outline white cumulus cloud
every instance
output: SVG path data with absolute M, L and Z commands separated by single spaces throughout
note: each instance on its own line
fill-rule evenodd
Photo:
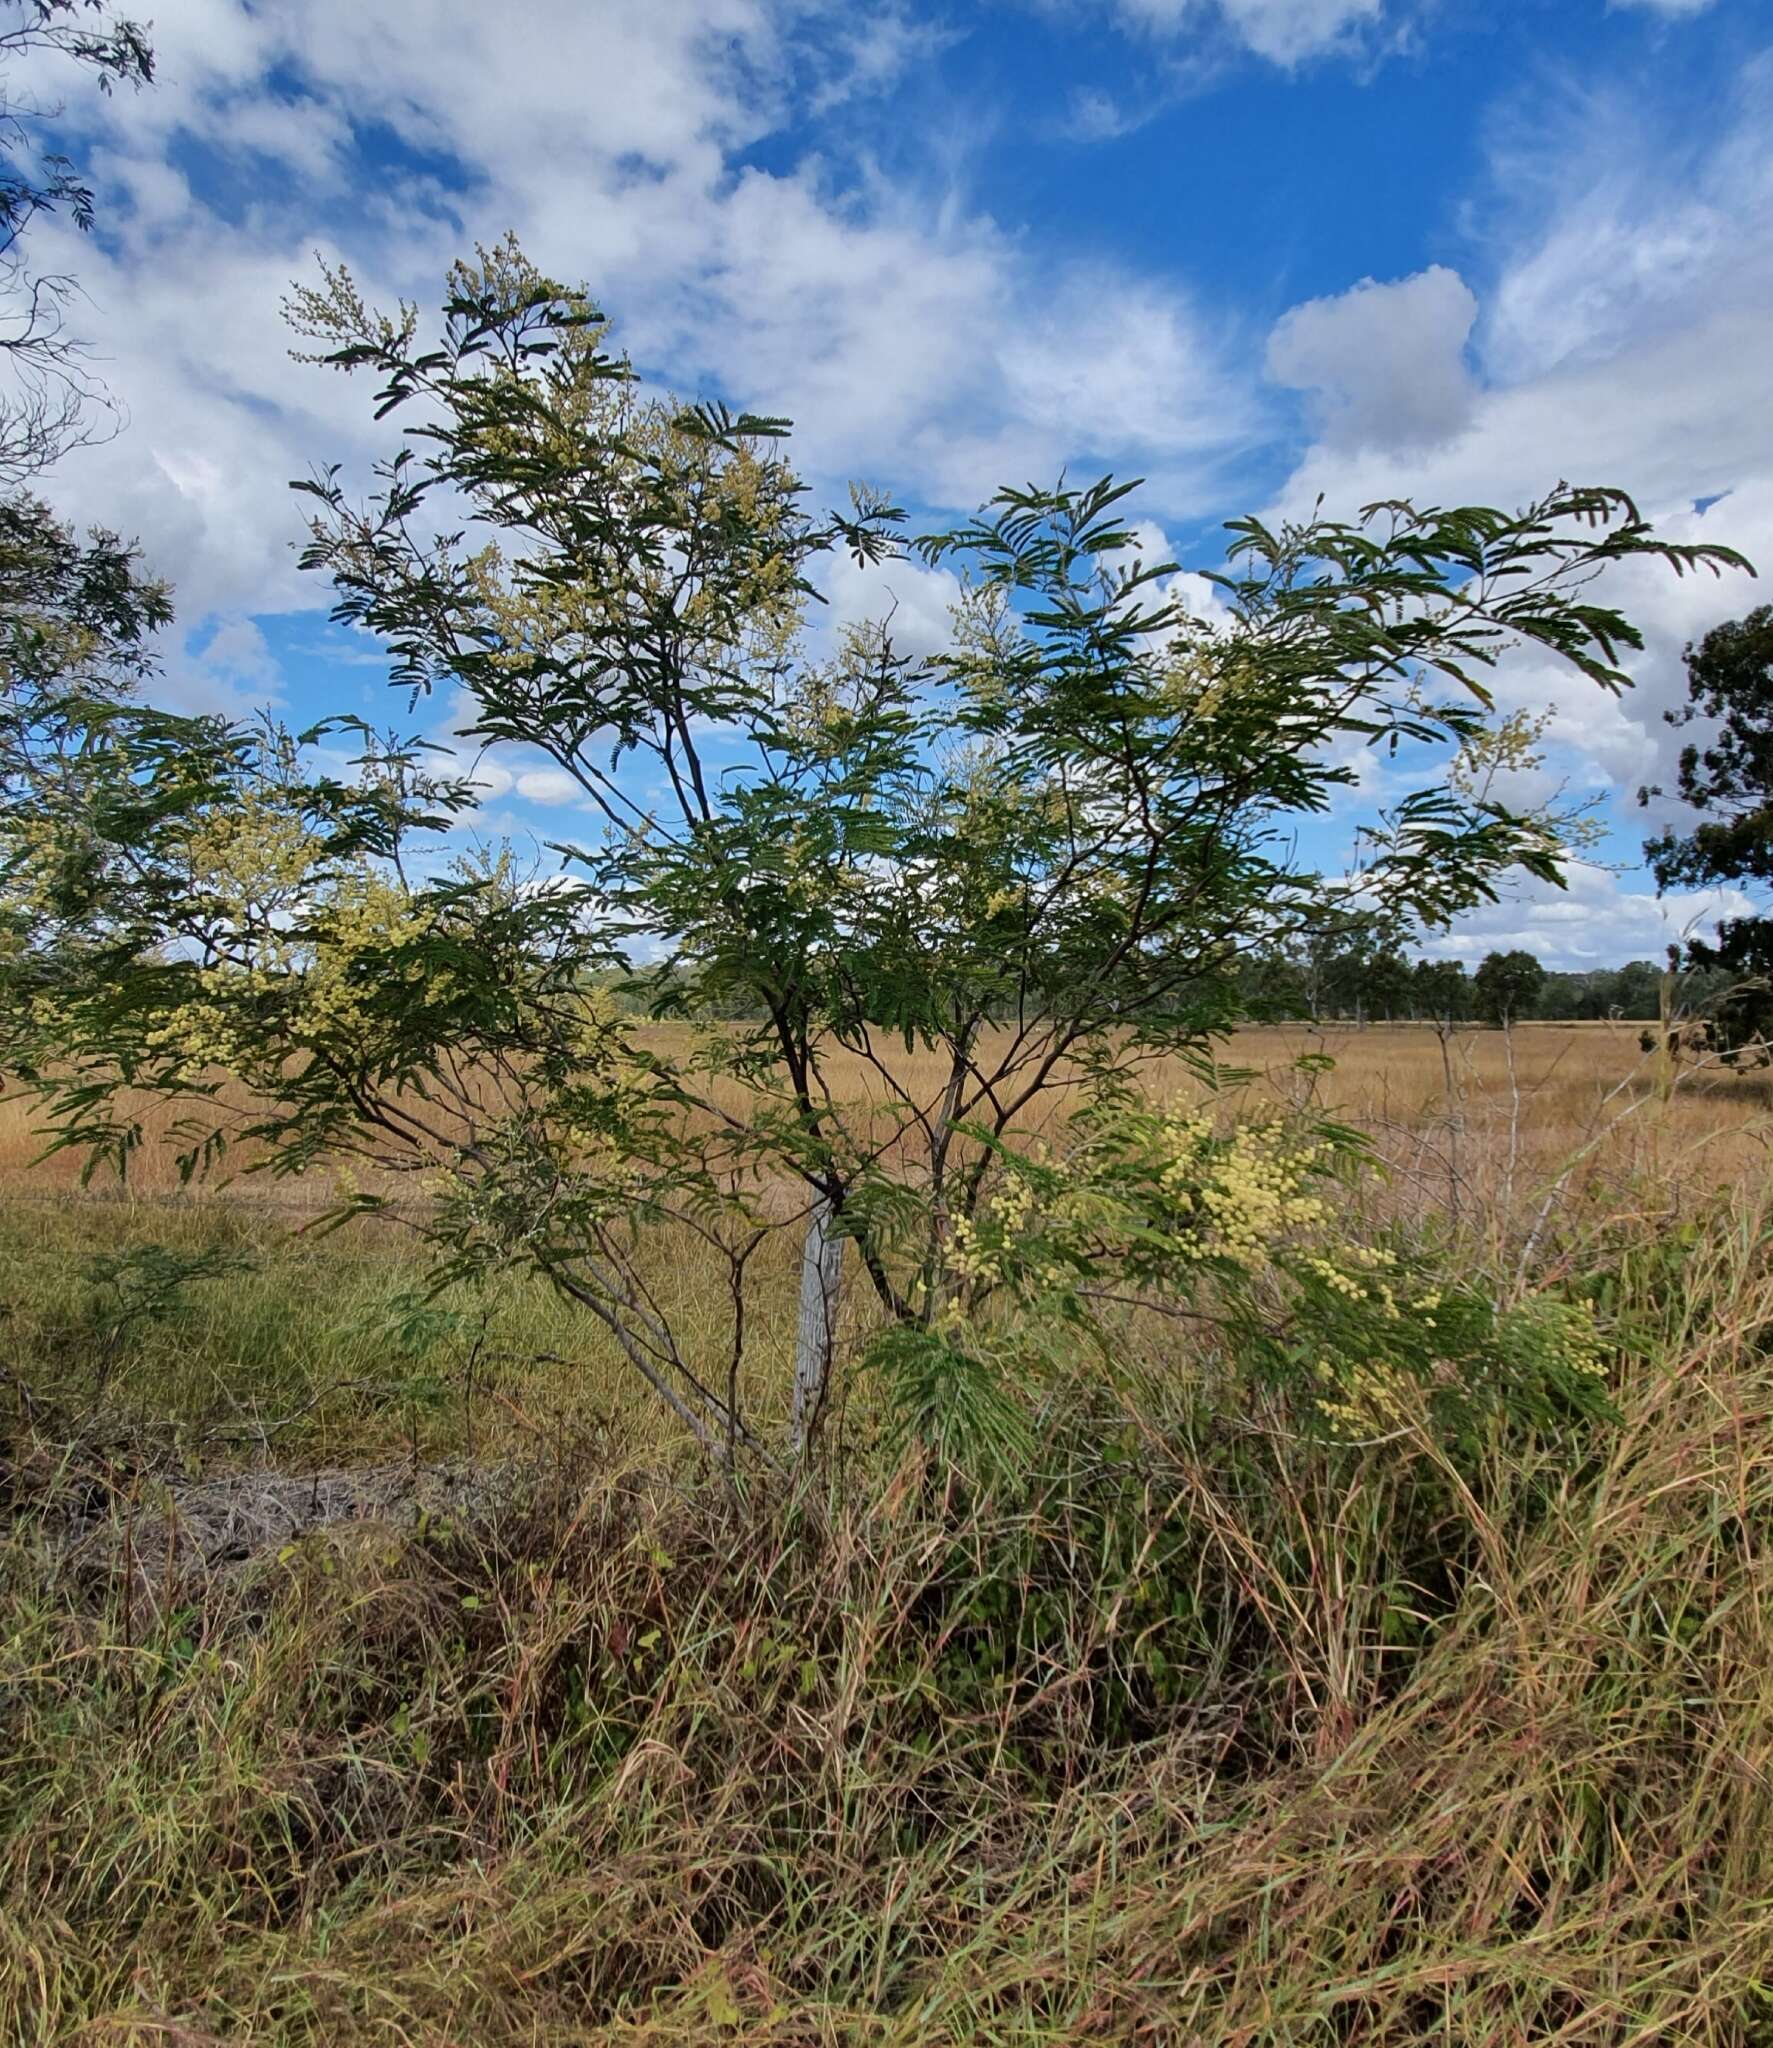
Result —
M 294 569 L 301 514 L 285 483 L 334 458 L 361 478 L 372 442 L 368 389 L 292 360 L 278 305 L 293 277 L 312 278 L 314 252 L 347 260 L 372 303 L 436 304 L 449 260 L 514 225 L 532 256 L 561 277 L 588 280 L 637 360 L 658 381 L 795 418 L 797 456 L 825 492 L 860 474 L 927 502 L 966 509 L 1002 481 L 1054 476 L 1064 462 L 1147 463 L 1168 511 L 1204 513 L 1226 458 L 1251 434 L 1261 396 L 1223 324 L 1205 320 L 1183 286 L 1029 248 L 939 177 L 889 183 L 867 165 L 803 153 L 767 171 L 738 157 L 799 113 L 873 91 L 929 52 L 929 36 L 888 7 L 860 24 L 825 0 L 662 0 L 641 10 L 542 0 L 514 12 L 418 0 L 387 8 L 330 0 L 163 0 L 154 19 L 161 81 L 152 92 L 74 105 L 99 138 L 94 163 L 112 234 L 65 252 L 91 298 L 88 330 L 133 423 L 119 441 L 69 462 L 57 490 L 69 511 L 139 533 L 191 625 L 212 614 L 319 606 L 327 593 Z M 420 156 L 390 175 L 359 144 L 380 130 Z M 225 169 L 197 189 L 176 169 L 191 144 Z
M 548 806 L 559 806 L 583 799 L 584 792 L 574 777 L 558 767 L 526 771 L 515 776 L 515 791 L 518 796 L 528 801 Z
M 1385 13 L 1384 0 L 1118 0 L 1122 16 L 1132 24 L 1170 36 L 1219 27 L 1257 55 L 1286 67 L 1352 45 L 1363 31 L 1379 25 Z
M 1339 452 L 1369 450 L 1387 453 L 1442 445 L 1469 422 L 1477 394 L 1463 353 L 1479 309 L 1475 296 L 1457 273 L 1439 265 L 1398 282 L 1380 283 L 1368 278 L 1338 296 L 1313 300 L 1289 310 L 1272 332 L 1265 357 L 1268 374 L 1278 383 L 1314 394 L 1324 448 Z
M 1362 343 L 1384 356 L 1385 304 L 1368 286 L 1282 320 L 1271 355 L 1320 392 L 1320 426 L 1271 510 L 1303 516 L 1321 496 L 1334 515 L 1395 495 L 1426 503 L 1525 504 L 1561 480 L 1623 487 L 1669 539 L 1720 542 L 1773 570 L 1773 62 L 1747 66 L 1717 124 L 1670 159 L 1641 109 L 1599 96 L 1529 107 L 1499 131 L 1484 233 L 1494 272 L 1476 286 L 1477 318 L 1464 349 L 1476 369 L 1449 391 L 1465 305 L 1446 284 L 1439 319 L 1417 323 L 1434 339 L 1362 378 Z M 1685 698 L 1684 647 L 1713 625 L 1765 600 L 1761 587 L 1741 574 L 1678 577 L 1662 565 L 1631 563 L 1612 569 L 1590 594 L 1621 608 L 1645 634 L 1645 650 L 1624 660 L 1636 687 L 1618 700 L 1545 661 L 1516 660 L 1498 679 L 1504 702 L 1554 708 L 1552 738 L 1579 779 L 1620 792 L 1631 826 L 1653 827 L 1667 811 L 1637 812 L 1637 787 L 1669 779 L 1679 743 L 1662 714 Z M 1452 431 L 1423 439 L 1422 420 L 1458 401 Z
M 1615 967 L 1630 959 L 1662 960 L 1671 945 L 1711 933 L 1720 918 L 1741 915 L 1751 908 L 1749 899 L 1737 890 L 1683 891 L 1659 897 L 1638 879 L 1623 879 L 1603 869 L 1572 868 L 1565 889 L 1534 882 L 1459 921 L 1450 932 L 1436 935 L 1422 949 L 1434 957 L 1462 959 L 1472 967 L 1489 951 L 1528 950 L 1549 967 L 1571 971 Z

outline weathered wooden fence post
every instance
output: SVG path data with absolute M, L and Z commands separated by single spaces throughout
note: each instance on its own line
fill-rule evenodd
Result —
M 843 1236 L 832 1229 L 832 1210 L 829 1198 L 821 1194 L 810 1213 L 805 1242 L 794 1367 L 792 1415 L 792 1448 L 797 1458 L 803 1454 L 818 1424 L 827 1394 L 833 1354 L 836 1306 L 845 1244 Z

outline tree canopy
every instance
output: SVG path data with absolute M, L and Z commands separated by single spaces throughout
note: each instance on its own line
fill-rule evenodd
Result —
M 1670 723 L 1682 727 L 1701 719 L 1715 722 L 1708 739 L 1682 748 L 1675 792 L 1699 817 L 1688 832 L 1667 831 L 1647 843 L 1644 851 L 1662 887 L 1773 883 L 1773 606 L 1762 606 L 1736 621 L 1717 626 L 1687 652 L 1687 703 L 1667 715 Z M 1690 966 L 1727 973 L 1731 983 L 1709 1019 L 1708 1040 L 1730 1060 L 1752 1051 L 1761 1056 L 1773 1034 L 1773 916 L 1760 912 L 1721 922 L 1715 941 L 1691 940 L 1684 951 Z M 1643 801 L 1663 792 L 1645 790 Z
M 95 220 L 94 193 L 76 164 L 60 150 L 42 147 L 42 138 L 59 109 L 13 87 L 12 68 L 20 57 L 59 56 L 91 73 L 106 93 L 120 82 L 139 86 L 153 80 L 154 57 L 145 26 L 117 13 L 103 0 L 21 0 L 14 20 L 0 28 L 0 356 L 9 384 L 0 395 L 0 489 L 15 487 L 41 475 L 62 453 L 89 434 L 91 407 L 113 415 L 116 405 L 89 367 L 85 347 L 66 327 L 67 307 L 77 288 L 71 275 L 33 269 L 26 244 L 30 228 L 46 215 L 62 211 L 83 233 Z
M 1546 980 L 1546 970 L 1534 955 L 1520 948 L 1486 955 L 1474 976 L 1473 993 L 1479 1013 L 1493 1024 L 1505 1027 L 1527 1013 Z
M 579 790 L 587 825 L 536 872 L 495 851 L 444 866 L 425 847 L 472 799 L 414 743 L 367 733 L 351 774 L 315 774 L 298 737 L 68 700 L 9 791 L 7 862 L 16 910 L 4 986 L 14 1064 L 46 1092 L 61 1142 L 126 1159 L 147 1098 L 177 1101 L 194 1170 L 245 1138 L 269 1171 L 334 1174 L 343 1215 L 421 1187 L 440 1274 L 526 1263 L 586 1309 L 703 1440 L 738 1449 L 740 1334 L 724 1362 L 694 1351 L 648 1277 L 647 1227 L 669 1219 L 720 1251 L 741 1304 L 747 1260 L 770 1232 L 811 1219 L 817 1243 L 852 1244 L 923 1418 L 986 1406 L 981 1308 L 1040 1282 L 1086 1322 L 1095 1266 L 1249 1277 L 1248 1232 L 1304 1220 L 1323 1155 L 1300 1138 L 1223 1141 L 1204 1125 L 1142 1121 L 1131 1087 L 1154 1054 L 1177 1051 L 1211 1074 L 1213 1040 L 1240 1014 L 1239 960 L 1363 912 L 1399 931 L 1446 923 L 1518 871 L 1558 878 L 1555 827 L 1511 810 L 1472 772 L 1494 729 L 1484 670 L 1523 643 L 1616 691 L 1636 632 L 1588 588 L 1598 569 L 1633 556 L 1716 570 L 1728 551 L 1661 542 L 1619 491 L 1561 486 L 1522 512 L 1377 504 L 1351 522 L 1231 526 L 1221 626 L 1194 617 L 1136 542 L 1129 482 L 1007 487 L 973 520 L 912 542 L 917 559 L 953 569 L 963 593 L 946 648 L 914 662 L 883 625 L 819 630 L 820 573 L 839 551 L 876 563 L 900 548 L 898 511 L 869 491 L 819 515 L 785 456 L 786 423 L 649 393 L 589 297 L 540 275 L 509 241 L 452 272 L 439 329 L 369 310 L 343 270 L 294 295 L 290 312 L 321 363 L 371 377 L 393 440 L 361 498 L 330 468 L 312 478 L 307 568 L 332 579 L 336 613 L 389 647 L 397 687 L 458 696 L 467 740 L 539 749 Z M 1355 877 L 1325 878 L 1297 862 L 1293 828 L 1354 781 L 1349 747 L 1411 745 L 1444 771 L 1396 804 Z M 1045 1099 L 1087 1086 L 1095 1193 L 1047 1184 L 1026 1133 Z M 1012 1255 L 1010 1236 L 1051 1197 L 1070 1220 Z M 637 1026 L 636 1006 L 698 1027 L 669 1046 Z M 928 1083 L 908 1084 L 894 1048 L 920 1054 Z

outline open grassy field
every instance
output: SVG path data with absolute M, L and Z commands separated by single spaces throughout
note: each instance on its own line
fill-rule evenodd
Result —
M 1773 2039 L 1773 1272 L 1768 1261 L 1773 1103 L 1763 1076 L 1663 1075 L 1628 1027 L 1532 1027 L 1501 1033 L 1247 1031 L 1227 1050 L 1256 1100 L 1313 1098 L 1365 1130 L 1390 1168 L 1354 1234 L 1401 1214 L 1433 1230 L 1451 1264 L 1500 1292 L 1584 1282 L 1603 1315 L 1614 1413 L 1603 1421 L 1509 1428 L 1458 1460 L 1420 1431 L 1348 1446 L 1293 1435 L 1258 1396 L 1202 1374 L 1186 1326 L 1139 1327 L 1132 1356 L 1047 1405 L 1025 1479 L 985 1494 L 924 1470 L 878 1471 L 864 1393 L 811 1488 L 726 1495 L 575 1316 L 528 1281 L 414 1312 L 415 1254 L 397 1224 L 291 1237 L 321 1193 L 258 1180 L 182 1195 L 154 1160 L 129 1193 L 77 1189 L 67 1161 L 37 1167 L 19 1110 L 0 1110 L 0 2041 L 39 2044 L 1287 2042 L 1763 2044 Z M 785 1384 L 798 1248 L 786 1237 L 761 1255 L 756 1407 L 767 1416 Z M 682 1246 L 659 1246 L 656 1283 L 717 1342 L 726 1308 Z M 155 1245 L 212 1263 L 173 1296 L 117 1255 Z
M 1534 1172 L 1578 1162 L 1579 1171 L 1737 1174 L 1764 1164 L 1773 1127 L 1773 1080 L 1757 1073 L 1687 1072 L 1672 1091 L 1657 1059 L 1642 1049 L 1642 1024 L 1524 1024 L 1511 1033 L 1461 1028 L 1444 1042 L 1430 1026 L 1269 1026 L 1244 1029 L 1222 1044 L 1223 1063 L 1252 1074 L 1246 1099 L 1297 1103 L 1307 1091 L 1296 1065 L 1303 1054 L 1328 1055 L 1336 1065 L 1310 1085 L 1313 1100 L 1364 1128 L 1395 1165 L 1430 1175 L 1439 1162 L 1443 1190 L 1464 1174 L 1490 1192 L 1496 1168 L 1514 1166 L 1523 1188 Z M 39 1194 L 78 1187 L 81 1162 L 70 1154 L 43 1163 L 27 1103 L 0 1101 L 0 1189 Z M 148 1197 L 181 1191 L 172 1149 L 153 1142 L 170 1120 L 164 1113 L 145 1119 L 150 1138 L 131 1170 L 130 1192 Z M 889 1113 L 881 1081 L 841 1048 L 829 1056 L 830 1085 L 839 1100 Z M 945 1077 L 934 1054 L 894 1055 L 894 1074 L 919 1101 L 938 1100 Z M 294 1183 L 244 1179 L 232 1191 L 297 1207 L 321 1206 L 326 1192 Z M 1144 1086 L 1158 1096 L 1199 1092 L 1195 1080 L 1174 1063 L 1158 1062 L 1146 1071 Z M 640 1027 L 639 1040 L 676 1053 L 688 1040 L 681 1027 Z M 1064 1119 L 1062 1096 L 1044 1114 L 1049 1126 Z M 726 1085 L 734 1107 L 743 1099 L 738 1084 Z
M 194 1432 L 204 1446 L 264 1449 L 266 1428 L 286 1453 L 366 1457 L 394 1440 L 439 1456 L 463 1451 L 471 1428 L 508 1429 L 524 1403 L 620 1417 L 625 1439 L 651 1446 L 672 1434 L 598 1327 L 530 1279 L 513 1279 L 458 1307 L 459 1320 L 415 1362 L 394 1334 L 402 1301 L 424 1278 L 420 1249 L 396 1214 L 316 1239 L 300 1233 L 336 1196 L 331 1182 L 254 1174 L 245 1150 L 208 1182 L 181 1184 L 172 1146 L 154 1141 L 170 1116 L 149 1111 L 145 1143 L 122 1184 L 105 1168 L 83 1186 L 76 1154 L 45 1158 L 25 1101 L 0 1102 L 0 1229 L 18 1371 L 66 1372 L 91 1324 L 107 1356 L 122 1348 L 101 1334 L 128 1303 L 83 1278 L 92 1259 L 157 1243 L 186 1256 L 212 1249 L 229 1269 L 191 1288 L 176 1317 L 134 1316 L 128 1331 L 129 1370 L 88 1375 L 109 1409 Z M 1640 1043 L 1641 1025 L 1525 1025 L 1509 1035 L 1473 1028 L 1442 1039 L 1431 1027 L 1248 1028 L 1223 1045 L 1223 1064 L 1250 1077 L 1226 1092 L 1233 1110 L 1308 1103 L 1358 1127 L 1388 1170 L 1366 1198 L 1387 1216 L 1430 1218 L 1471 1258 L 1505 1271 L 1524 1242 L 1690 1216 L 1726 1190 L 1756 1200 L 1773 1161 L 1773 1078 L 1718 1069 L 1671 1078 Z M 756 1405 L 769 1415 L 785 1398 L 800 1246 L 786 1232 L 755 1260 Z M 729 1311 L 723 1276 L 700 1245 L 688 1240 L 659 1247 L 653 1282 L 710 1359 L 725 1348 Z M 841 1051 L 831 1059 L 832 1087 L 858 1124 L 890 1116 L 877 1075 Z M 900 1059 L 896 1075 L 919 1100 L 938 1100 L 944 1078 L 932 1054 Z M 1201 1084 L 1177 1063 L 1156 1063 L 1143 1078 L 1153 1096 L 1198 1100 Z M 1061 1092 L 1043 1113 L 1042 1134 L 1061 1139 L 1067 1099 Z M 681 1051 L 685 1034 L 667 1025 L 646 1033 L 662 1050 Z M 479 1379 L 463 1380 L 460 1362 L 478 1345 Z M 1328 1055 L 1331 1071 L 1302 1074 L 1305 1055 Z M 851 1285 L 850 1324 L 872 1305 Z M 51 1391 L 84 1399 L 79 1374 Z

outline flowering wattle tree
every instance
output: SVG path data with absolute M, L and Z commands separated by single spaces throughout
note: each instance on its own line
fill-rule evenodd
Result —
M 324 363 L 373 377 L 396 440 L 362 500 L 331 470 L 314 480 L 307 567 L 332 579 L 336 613 L 388 647 L 396 686 L 466 704 L 465 737 L 541 750 L 578 792 L 586 825 L 541 878 L 498 856 L 442 868 L 421 850 L 472 798 L 409 745 L 367 744 L 353 773 L 316 778 L 287 739 L 71 695 L 14 724 L 6 767 L 9 1063 L 42 1091 L 58 1142 L 127 1156 L 143 1100 L 180 1100 L 194 1166 L 243 1138 L 265 1171 L 347 1171 L 343 1208 L 367 1211 L 412 1186 L 441 1278 L 522 1262 L 587 1311 L 698 1437 L 728 1457 L 769 1450 L 745 1417 L 747 1267 L 769 1232 L 805 1231 L 806 1276 L 793 1434 L 811 1436 L 829 1386 L 831 1298 L 847 1249 L 872 1300 L 903 1413 L 928 1436 L 1014 1430 L 1002 1316 L 1032 1313 L 1075 1335 L 1141 1292 L 1181 1296 L 1308 1372 L 1344 1423 L 1391 1398 L 1374 1331 L 1423 1379 L 1493 1343 L 1494 1329 L 1421 1285 L 1336 1253 L 1315 1184 L 1348 1154 L 1345 1134 L 1214 1133 L 1142 1105 L 1132 1083 L 1154 1054 L 1206 1058 L 1236 1014 L 1234 965 L 1362 902 L 1400 925 L 1445 922 L 1520 869 L 1556 878 L 1556 834 L 1446 770 L 1491 729 L 1482 669 L 1523 641 L 1616 691 L 1632 628 L 1585 590 L 1597 569 L 1628 555 L 1718 567 L 1724 552 L 1659 543 L 1620 493 L 1560 488 L 1522 513 L 1375 506 L 1354 523 L 1232 527 L 1222 623 L 1204 625 L 1169 594 L 1173 564 L 1139 560 L 1122 484 L 1003 491 L 977 520 L 914 544 L 962 587 L 949 648 L 915 663 L 877 626 L 811 653 L 807 621 L 826 558 L 891 554 L 899 515 L 868 493 L 821 519 L 785 459 L 783 422 L 668 402 L 642 388 L 589 299 L 542 277 L 507 243 L 454 272 L 438 338 L 367 309 L 342 271 L 295 295 L 293 316 Z M 1293 827 L 1351 782 L 1359 743 L 1424 760 L 1424 788 L 1394 806 L 1354 885 L 1297 866 Z M 718 1340 L 683 1336 L 646 1254 L 661 1227 L 692 1233 L 725 1262 L 733 1312 Z M 1061 1092 L 1079 1108 L 1067 1157 L 1043 1160 L 1024 1134 Z M 1293 1339 L 1307 1307 L 1322 1338 L 1307 1360 Z M 635 1023 L 646 1012 L 694 1026 L 669 1038 Z

